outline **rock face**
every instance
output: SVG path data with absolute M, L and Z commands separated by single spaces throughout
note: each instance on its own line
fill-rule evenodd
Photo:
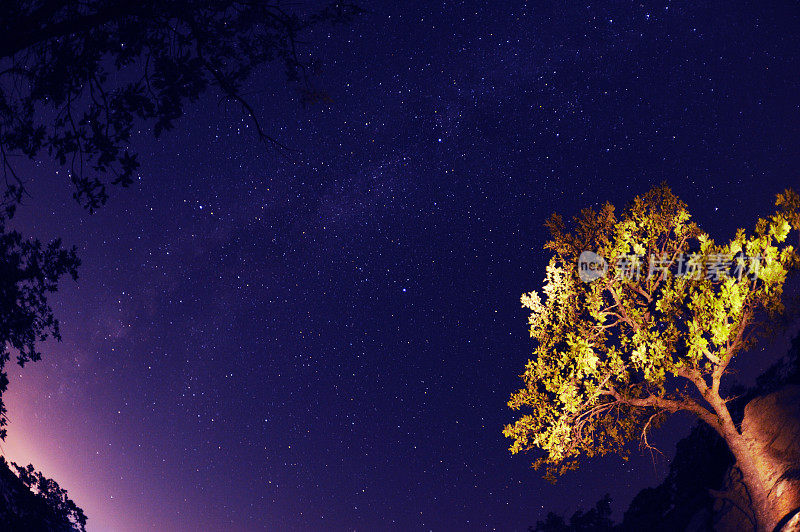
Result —
M 768 480 L 773 500 L 784 518 L 777 530 L 800 530 L 798 526 L 800 519 L 796 513 L 800 508 L 800 385 L 789 385 L 773 393 L 754 399 L 746 405 L 742 425 L 742 432 L 756 454 L 760 470 Z M 726 496 L 717 498 L 714 505 L 714 515 L 715 529 L 723 532 L 732 531 L 753 530 L 753 526 L 744 509 L 748 508 L 748 498 L 737 469 L 733 466 L 726 475 L 723 490 Z

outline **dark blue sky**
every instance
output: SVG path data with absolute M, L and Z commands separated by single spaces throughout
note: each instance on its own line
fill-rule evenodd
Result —
M 531 350 L 519 294 L 540 287 L 545 262 L 543 221 L 554 210 L 567 215 L 608 200 L 620 205 L 664 180 L 686 201 L 702 226 L 721 239 L 770 210 L 775 193 L 800 182 L 798 175 L 798 7 L 788 2 L 670 2 L 530 5 L 423 2 L 370 3 L 358 23 L 310 34 L 310 52 L 321 61 L 315 82 L 330 93 L 333 103 L 303 108 L 280 76 L 266 69 L 254 76 L 248 92 L 267 130 L 295 150 L 282 156 L 258 143 L 246 118 L 208 94 L 160 141 L 143 130 L 134 142 L 143 160 L 140 179 L 131 190 L 115 190 L 108 205 L 91 217 L 72 201 L 67 182 L 47 160 L 30 168 L 33 198 L 15 221 L 27 231 L 78 246 L 83 263 L 79 282 L 66 284 L 54 299 L 65 342 L 46 346 L 44 360 L 10 376 L 8 455 L 16 461 L 31 461 L 64 485 L 89 516 L 89 530 L 524 529 L 551 510 L 572 512 L 610 492 L 620 512 L 640 488 L 660 482 L 666 463 L 645 457 L 597 460 L 552 486 L 528 467 L 532 457 L 509 455 L 501 430 L 514 416 L 504 405 Z M 667 455 L 692 421 L 680 417 L 660 437 Z

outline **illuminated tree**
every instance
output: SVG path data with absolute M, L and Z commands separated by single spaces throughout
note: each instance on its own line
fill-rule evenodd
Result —
M 546 224 L 552 235 L 545 248 L 552 252 L 542 293 L 523 294 L 522 305 L 530 310 L 529 326 L 536 348 L 521 377 L 526 385 L 510 397 L 509 406 L 524 413 L 503 431 L 512 440 L 511 453 L 536 449 L 545 452 L 533 465 L 546 467 L 548 479 L 578 466 L 579 459 L 615 452 L 628 455 L 627 443 L 639 439 L 646 447 L 648 431 L 672 412 L 691 412 L 718 432 L 733 453 L 753 503 L 753 519 L 759 529 L 771 529 L 779 518 L 767 495 L 774 478 L 734 422 L 719 387 L 732 358 L 746 351 L 784 309 L 782 301 L 783 288 L 788 272 L 799 265 L 797 249 L 789 243 L 790 234 L 800 229 L 800 197 L 791 189 L 777 196 L 777 213 L 757 222 L 754 233 L 738 230 L 732 241 L 718 245 L 692 221 L 686 206 L 664 185 L 636 198 L 619 216 L 608 202 L 598 211 L 586 208 L 575 220 L 570 233 L 559 215 L 553 215 Z M 595 270 L 578 268 L 578 264 L 595 263 Z

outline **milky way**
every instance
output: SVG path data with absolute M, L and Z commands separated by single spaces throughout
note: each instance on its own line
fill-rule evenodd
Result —
M 567 513 L 591 505 L 608 491 L 620 512 L 640 488 L 660 482 L 666 463 L 647 456 L 598 460 L 552 486 L 528 467 L 530 456 L 510 456 L 500 430 L 512 417 L 505 403 L 531 350 L 519 294 L 538 288 L 544 275 L 543 222 L 554 209 L 567 215 L 607 199 L 620 205 L 665 180 L 709 231 L 723 238 L 769 210 L 775 193 L 798 181 L 798 8 L 790 2 L 774 7 L 689 2 L 621 3 L 612 8 L 569 2 L 538 8 L 419 2 L 369 3 L 369 13 L 350 27 L 320 30 L 309 36 L 310 52 L 322 60 L 317 82 L 331 94 L 332 103 L 304 108 L 269 69 L 254 74 L 252 98 L 268 129 L 293 151 L 278 155 L 257 142 L 248 121 L 210 96 L 193 107 L 172 132 L 156 142 L 145 130 L 134 141 L 142 156 L 141 180 L 129 190 L 115 190 L 108 205 L 91 217 L 73 204 L 68 188 L 46 160 L 36 166 L 31 206 L 22 209 L 16 223 L 37 236 L 60 236 L 78 247 L 83 262 L 78 283 L 66 284 L 54 299 L 65 342 L 45 346 L 44 360 L 10 376 L 8 454 L 16 461 L 31 461 L 65 486 L 89 517 L 89 530 L 524 529 L 551 510 Z M 667 455 L 692 423 L 680 417 L 659 440 Z

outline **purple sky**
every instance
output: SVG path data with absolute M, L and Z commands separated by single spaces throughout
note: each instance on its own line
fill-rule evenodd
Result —
M 142 157 L 141 179 L 130 190 L 114 190 L 108 205 L 91 217 L 73 202 L 66 181 L 49 161 L 28 167 L 33 197 L 14 222 L 27 233 L 77 246 L 83 263 L 78 283 L 66 282 L 53 300 L 65 341 L 46 345 L 42 361 L 10 374 L 8 457 L 32 463 L 57 480 L 89 516 L 89 530 L 524 529 L 551 510 L 570 513 L 611 492 L 618 515 L 640 488 L 659 483 L 667 464 L 647 457 L 597 459 L 552 487 L 527 467 L 532 457 L 509 455 L 501 426 L 514 418 L 505 403 L 531 350 L 519 294 L 540 287 L 545 265 L 543 220 L 555 209 L 567 215 L 607 199 L 621 205 L 664 179 L 686 201 L 700 224 L 720 239 L 771 210 L 775 193 L 798 184 L 798 8 L 676 2 L 619 3 L 613 8 L 570 3 L 554 9 L 422 2 L 369 3 L 371 12 L 351 27 L 312 34 L 313 52 L 324 61 L 318 82 L 334 96 L 331 106 L 304 109 L 267 69 L 252 79 L 253 99 L 268 131 L 297 152 L 281 157 L 258 144 L 246 120 L 210 95 L 191 109 L 172 132 L 156 142 L 145 130 L 134 141 Z M 667 455 L 693 422 L 678 417 L 658 439 Z

